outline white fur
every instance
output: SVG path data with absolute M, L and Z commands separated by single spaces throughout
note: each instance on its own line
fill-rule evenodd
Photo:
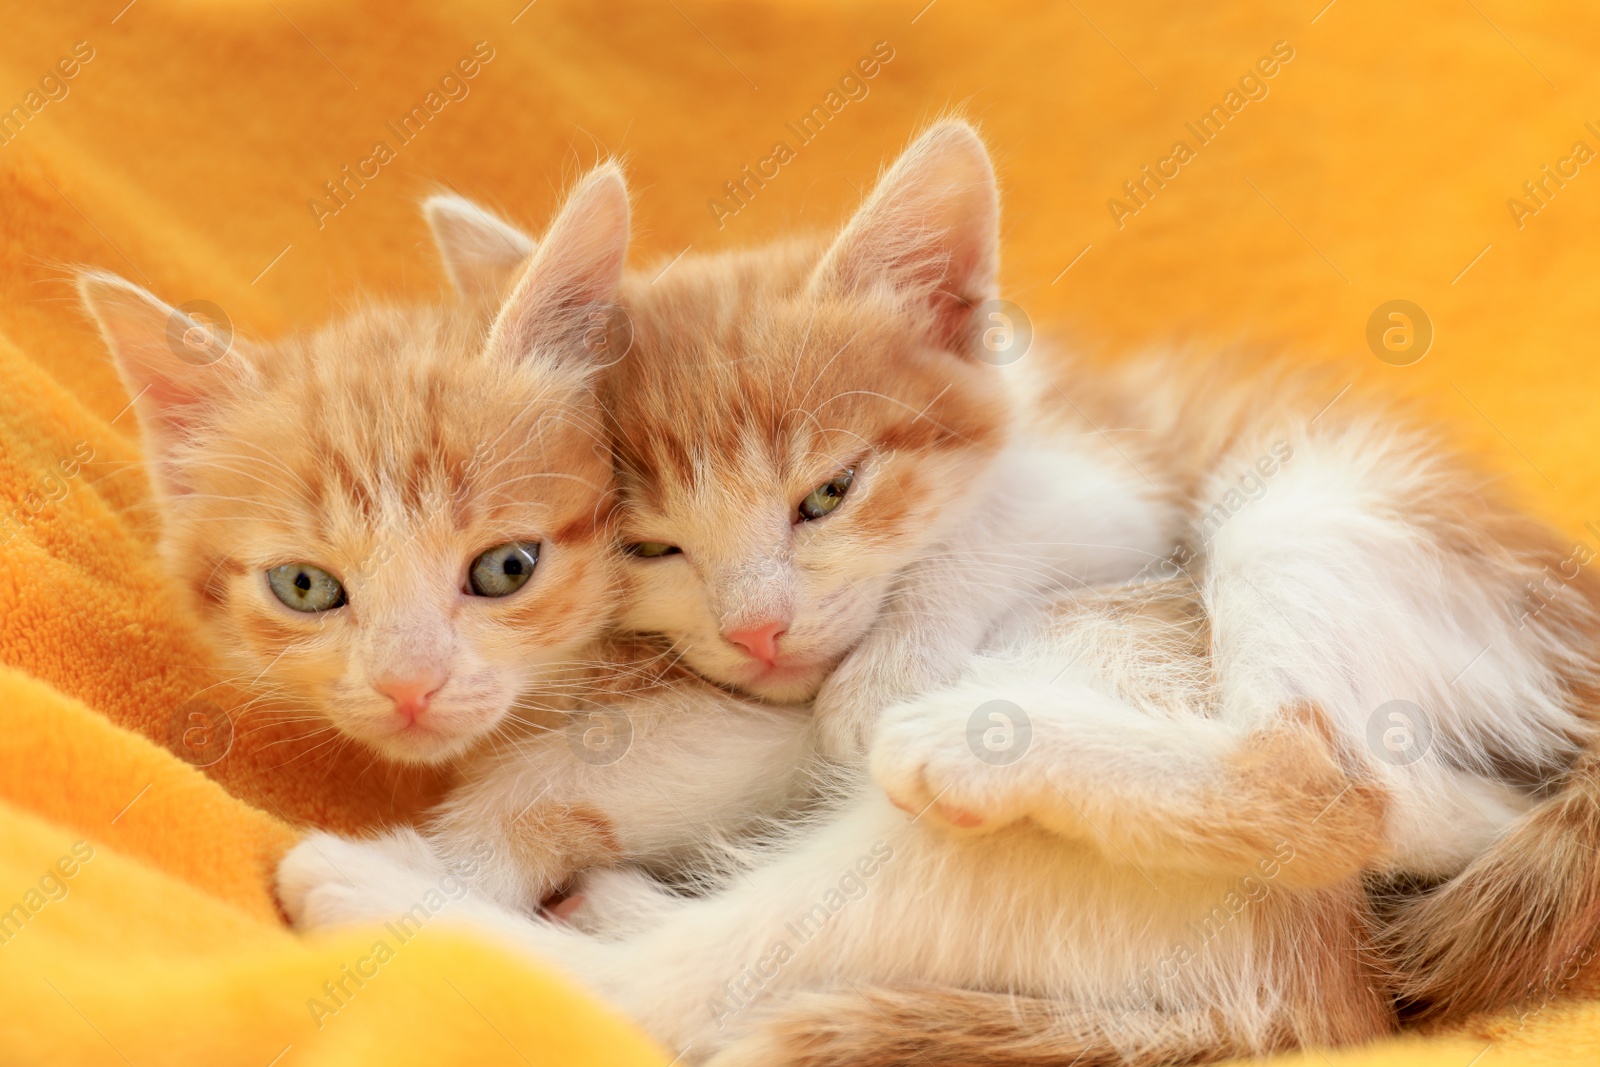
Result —
M 1033 606 L 1084 587 L 1129 580 L 1171 545 L 1174 515 L 1166 514 L 1139 472 L 1098 438 L 1067 427 L 1051 429 L 1025 424 L 1019 436 L 990 463 L 958 525 L 896 574 L 875 626 L 826 680 L 815 701 L 826 751 L 839 759 L 860 758 L 880 710 L 909 697 L 950 684 L 964 675 L 971 655 L 1007 623 L 1030 615 Z
M 929 982 L 1008 989 L 1135 1012 L 1153 1007 L 1173 1011 L 1216 1005 L 1239 1018 L 1270 1016 L 1272 992 L 1245 968 L 1252 927 L 1248 910 L 1229 922 L 1212 921 L 1216 934 L 1199 958 L 1170 981 L 1148 980 L 1145 969 L 1194 931 L 1237 886 L 1232 879 L 1191 879 L 1157 888 L 1131 867 L 1098 863 L 1090 851 L 1021 826 L 980 838 L 955 839 L 894 809 L 872 790 L 862 790 L 837 817 L 713 897 L 663 903 L 656 926 L 621 940 L 607 940 L 511 913 L 475 896 L 452 905 L 457 917 L 556 964 L 620 1007 L 688 1062 L 700 1062 L 758 1017 L 751 1005 L 790 990 L 831 986 L 836 982 Z M 366 847 L 319 834 L 299 847 L 286 864 L 286 878 L 298 885 L 322 877 L 319 889 L 284 896 L 300 925 L 376 921 L 404 913 L 444 876 L 419 840 L 404 850 L 391 843 Z
M 605 937 L 522 917 L 495 901 L 528 907 L 549 884 L 501 870 L 452 907 L 459 917 L 558 965 L 618 1004 L 689 1063 L 704 1060 L 756 1018 L 750 1005 L 792 991 L 868 982 L 924 982 L 1029 993 L 1129 1017 L 1214 1012 L 1263 1042 L 1280 1019 L 1283 975 L 1261 962 L 1259 916 L 1248 907 L 1218 924 L 1215 909 L 1267 860 L 1215 854 L 1170 830 L 1218 790 L 1248 740 L 1289 725 L 1291 707 L 1315 705 L 1351 782 L 1377 782 L 1391 803 L 1371 867 L 1439 876 L 1458 870 L 1530 803 L 1496 774 L 1497 760 L 1559 766 L 1578 727 L 1557 673 L 1579 654 L 1541 626 L 1520 627 L 1511 611 L 1527 568 L 1486 566 L 1445 552 L 1408 513 L 1440 476 L 1432 444 L 1377 419 L 1290 410 L 1270 413 L 1227 448 L 1197 485 L 1182 482 L 1182 462 L 1144 472 L 1076 419 L 1051 430 L 1024 420 L 956 529 L 870 586 L 878 622 L 822 693 L 818 713 L 827 747 L 848 757 L 871 738 L 870 771 L 834 788 L 835 809 L 795 823 L 787 837 L 712 895 L 689 899 L 656 894 L 635 876 L 592 879 L 591 927 Z M 500 756 L 446 808 L 435 847 L 403 834 L 368 845 L 315 836 L 291 853 L 280 876 L 286 906 L 302 926 L 391 917 L 449 871 L 441 865 L 496 809 L 548 793 L 599 807 L 615 819 L 630 859 L 667 862 L 794 800 L 812 736 L 782 718 L 760 719 L 722 694 L 700 715 L 691 689 L 684 704 L 643 710 L 640 757 L 622 774 L 567 763 L 554 740 Z M 1178 666 L 1133 648 L 1112 614 L 1083 613 L 1073 628 L 1051 624 L 1084 586 L 1134 579 L 1180 535 L 1197 548 L 1188 570 L 1211 632 L 1205 670 Z M 1434 733 L 1432 747 L 1410 763 L 1387 762 L 1368 742 L 1372 714 L 1396 698 L 1420 704 Z M 1023 707 L 1033 730 L 1030 750 L 1014 764 L 985 761 L 971 743 L 974 712 L 996 698 Z M 1264 492 L 1213 520 L 1243 469 L 1280 439 L 1293 449 Z M 1192 960 L 1152 986 L 1149 969 L 1197 930 L 1215 928 Z M 948 814 L 976 815 L 986 833 L 953 833 Z M 1151 393 L 1184 388 L 1154 365 L 1147 383 Z M 1144 428 L 1158 441 L 1177 428 L 1156 419 Z M 1302 892 L 1286 878 L 1269 892 Z
M 586 809 L 613 828 L 620 861 L 672 869 L 712 853 L 804 799 L 815 723 L 802 709 L 771 708 L 736 699 L 712 687 L 692 685 L 587 714 L 576 714 L 565 730 L 516 737 L 493 747 L 465 766 L 462 783 L 434 813 L 429 836 L 443 861 L 458 864 L 475 855 L 490 857 L 470 880 L 482 893 L 509 906 L 532 910 L 577 873 L 553 854 L 541 861 L 529 855 L 526 841 L 510 841 L 505 818 L 544 803 Z M 621 746 L 619 759 L 602 748 L 598 757 L 583 745 L 583 733 L 603 730 L 606 743 Z

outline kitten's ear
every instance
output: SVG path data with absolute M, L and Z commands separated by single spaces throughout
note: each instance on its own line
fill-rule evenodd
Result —
M 452 194 L 439 194 L 424 200 L 423 211 L 453 287 L 465 298 L 492 298 L 500 296 L 516 273 L 534 253 L 534 240 L 469 200 Z
M 629 236 L 629 208 L 627 188 L 619 166 L 607 162 L 589 173 L 569 196 L 497 315 L 489 336 L 489 349 L 518 360 L 540 348 L 568 344 L 587 334 L 615 301 L 622 276 Z
M 931 310 L 930 329 L 934 342 L 962 354 L 969 353 L 976 338 L 971 324 L 974 306 L 996 295 L 998 268 L 998 196 L 994 173 L 984 145 L 972 127 L 961 121 L 946 121 L 931 127 L 897 160 L 822 259 L 810 282 L 814 292 L 858 292 L 882 286 L 915 297 Z
M 136 411 L 150 458 L 162 467 L 175 442 L 180 441 L 206 404 L 239 380 L 245 367 L 229 324 L 209 321 L 199 314 L 173 308 L 145 290 L 111 273 L 88 269 L 79 273 L 76 284 L 83 304 L 100 329 Z

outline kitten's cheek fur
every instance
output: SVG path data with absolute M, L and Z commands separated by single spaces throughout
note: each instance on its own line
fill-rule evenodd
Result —
M 789 670 L 772 671 L 723 639 L 717 623 L 718 613 L 708 600 L 707 586 L 680 562 L 637 564 L 630 577 L 631 593 L 621 627 L 632 632 L 662 634 L 674 643 L 688 666 L 701 676 L 775 703 L 798 703 L 813 699 L 829 675 L 869 631 L 881 607 L 888 585 L 885 575 L 897 567 L 863 566 L 858 558 L 859 572 L 821 593 L 797 589 L 788 595 L 802 602 L 781 645 L 782 657 L 796 662 Z
M 692 631 L 669 627 L 644 625 L 641 617 L 640 632 L 661 632 L 674 641 L 682 651 L 684 662 L 698 674 L 717 683 L 730 686 L 765 700 L 778 703 L 802 703 L 813 698 L 828 676 L 865 632 L 866 623 L 856 626 L 855 620 L 846 620 L 848 625 L 841 626 L 832 621 L 817 623 L 814 628 L 827 635 L 827 645 L 819 649 L 814 646 L 794 649 L 792 654 L 801 661 L 801 665 L 785 669 L 772 669 L 729 645 L 709 621 Z M 849 642 L 836 650 L 835 643 Z

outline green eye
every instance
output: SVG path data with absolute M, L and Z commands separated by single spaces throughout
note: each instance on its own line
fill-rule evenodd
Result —
M 316 613 L 338 608 L 346 604 L 347 600 L 344 587 L 333 575 L 319 567 L 308 563 L 299 562 L 282 565 L 268 569 L 267 576 L 269 586 L 276 597 L 288 607 L 299 612 Z
M 540 546 L 539 542 L 513 542 L 494 547 L 481 554 L 472 563 L 468 574 L 471 591 L 478 596 L 499 598 L 507 596 L 517 591 L 530 579 L 537 564 Z
M 820 518 L 834 511 L 843 500 L 853 481 L 855 468 L 848 468 L 841 471 L 807 495 L 799 506 L 800 521 L 808 521 Z
M 681 549 L 676 546 L 659 542 L 640 542 L 627 545 L 624 550 L 631 555 L 643 558 L 657 558 L 680 553 Z

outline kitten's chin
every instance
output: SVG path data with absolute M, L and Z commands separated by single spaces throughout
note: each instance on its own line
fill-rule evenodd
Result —
M 801 663 L 785 664 L 780 661 L 777 665 L 769 666 L 759 663 L 742 664 L 737 670 L 724 673 L 720 680 L 724 683 L 768 702 L 788 704 L 806 703 L 813 699 L 837 661 L 808 661 Z
M 849 651 L 849 647 L 836 651 L 808 651 L 804 654 L 783 654 L 771 665 L 726 648 L 716 647 L 699 648 L 691 646 L 684 653 L 683 662 L 701 676 L 717 684 L 770 703 L 803 704 L 812 700 L 828 677 Z
M 449 761 L 467 752 L 487 733 L 487 729 L 451 732 L 415 723 L 381 733 L 370 729 L 362 730 L 342 723 L 339 727 L 342 731 L 391 762 L 418 765 L 435 765 Z

